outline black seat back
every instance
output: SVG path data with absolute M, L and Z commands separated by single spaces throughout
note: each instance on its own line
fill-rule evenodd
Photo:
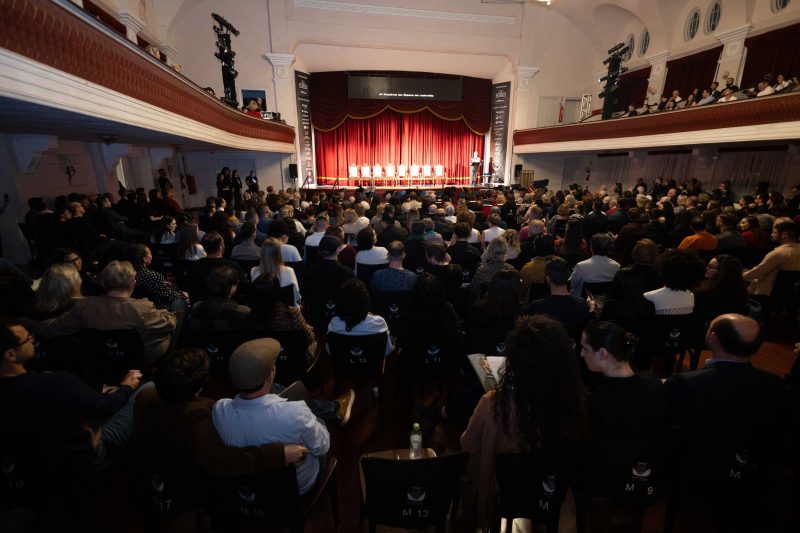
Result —
M 296 278 L 298 281 L 298 285 L 304 277 L 305 268 L 305 264 L 302 260 L 295 262 L 288 262 L 284 265 L 293 269 L 295 273 Z M 300 285 L 299 288 L 303 288 Z
M 487 356 L 502 356 L 505 350 L 505 341 L 508 331 L 493 327 L 484 327 L 476 325 L 471 325 L 469 329 L 469 353 L 481 353 Z
M 276 374 L 283 383 L 292 383 L 303 378 L 308 367 L 307 352 L 308 342 L 304 331 L 272 331 L 265 335 L 277 340 L 280 344 L 281 348 L 276 361 Z
M 800 305 L 800 271 L 779 270 L 774 283 L 770 297 L 771 301 L 771 308 L 776 309 L 785 306 L 789 306 L 789 311 L 792 316 L 797 313 L 798 305 Z
M 440 457 L 418 459 L 411 461 L 362 456 L 361 461 L 365 487 L 365 514 L 371 525 L 380 524 L 396 528 L 419 529 L 436 526 L 443 532 L 447 516 L 458 490 L 458 479 L 468 457 L 466 451 Z
M 97 386 L 104 384 L 117 384 L 122 380 L 129 370 L 143 368 L 145 363 L 144 356 L 144 346 L 139 333 L 135 330 L 104 330 L 84 328 L 81 334 L 81 340 L 85 347 L 82 377 L 92 385 Z
M 368 288 L 370 285 L 371 279 L 374 273 L 378 271 L 389 267 L 388 263 L 373 265 L 358 263 L 357 266 L 357 278 L 363 282 Z
M 499 490 L 499 495 L 495 513 L 495 520 L 502 518 L 510 520 L 514 518 L 528 518 L 546 525 L 549 533 L 557 533 L 561 505 L 564 500 L 568 487 L 573 484 L 575 477 L 575 454 L 562 450 L 548 456 L 540 451 L 529 453 L 512 453 L 496 455 L 495 472 Z
M 293 306 L 296 304 L 295 299 L 294 289 L 294 285 L 290 284 L 279 289 L 278 299 L 282 302 L 288 306 Z
M 320 290 L 316 293 L 307 295 L 304 300 L 309 308 L 313 327 L 318 333 L 327 331 L 328 325 L 330 321 L 336 314 L 336 301 L 337 289 Z
M 224 519 L 242 527 L 249 523 L 257 523 L 268 524 L 273 527 L 292 525 L 301 522 L 304 514 L 301 504 L 294 465 L 289 465 L 282 468 L 262 473 L 227 479 L 221 479 L 216 482 L 218 500 Z M 239 526 L 233 530 L 241 530 Z
M 455 345 L 452 338 L 434 334 L 422 334 L 415 337 L 412 342 L 403 347 L 398 359 L 398 368 L 399 374 L 407 379 L 416 381 L 434 379 L 442 379 L 452 374 L 458 360 Z
M 393 292 L 382 292 L 376 291 L 371 294 L 372 311 L 384 318 L 391 332 L 393 332 L 398 324 L 402 314 L 408 306 L 411 296 L 411 291 Z
M 308 244 L 305 248 L 305 252 L 306 256 L 305 257 L 306 267 L 307 267 L 321 260 L 321 258 L 318 246 L 308 246 Z
M 337 333 L 328 333 L 327 342 L 335 375 L 337 379 L 341 377 L 370 378 L 381 375 L 385 356 L 387 333 L 364 335 L 345 335 Z

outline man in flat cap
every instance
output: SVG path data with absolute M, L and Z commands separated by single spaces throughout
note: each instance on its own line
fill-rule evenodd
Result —
M 276 371 L 276 362 L 281 346 L 275 339 L 263 338 L 242 343 L 232 354 L 229 360 L 229 371 L 231 382 L 239 392 L 234 399 L 220 399 L 213 408 L 213 419 L 215 427 L 226 444 L 239 447 L 256 446 L 273 443 L 299 443 L 308 450 L 308 457 L 296 468 L 299 493 L 303 494 L 313 487 L 330 446 L 330 435 L 322 419 L 337 420 L 343 425 L 349 418 L 354 398 L 352 389 L 335 401 L 290 401 L 278 395 L 286 389 L 274 383 Z

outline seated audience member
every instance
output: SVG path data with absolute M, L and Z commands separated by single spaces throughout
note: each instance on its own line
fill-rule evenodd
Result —
M 177 221 L 172 216 L 163 216 L 158 222 L 154 231 L 150 238 L 150 242 L 154 244 L 176 244 L 178 239 L 176 232 L 177 228 Z
M 96 392 L 74 374 L 62 371 L 29 373 L 24 366 L 35 356 L 34 337 L 22 324 L 12 321 L 0 324 L 0 349 L 2 356 L 0 363 L 0 402 L 4 434 L 50 434 L 66 455 L 67 460 L 84 470 L 97 460 L 104 460 L 104 444 L 122 446 L 127 442 L 132 430 L 131 413 L 133 405 L 130 401 L 142 377 L 139 370 L 130 370 L 117 387 L 112 387 L 105 393 Z
M 373 292 L 406 292 L 412 290 L 417 280 L 417 273 L 404 269 L 405 247 L 403 243 L 399 241 L 392 241 L 387 247 L 389 263 L 389 267 L 375 272 L 370 281 L 370 285 Z
M 174 195 L 174 188 L 170 186 L 166 188 L 162 202 L 162 207 L 165 213 L 167 213 L 173 217 L 177 218 L 183 216 L 183 209 L 179 203 L 175 200 Z
M 800 271 L 800 242 L 798 242 L 798 225 L 793 222 L 784 222 L 773 226 L 771 238 L 778 246 L 766 255 L 759 265 L 744 272 L 743 276 L 745 280 L 750 282 L 749 293 L 756 295 L 769 296 L 772 292 L 773 287 L 779 271 Z
M 73 307 L 75 300 L 81 298 L 81 287 L 82 283 L 79 271 L 70 263 L 56 263 L 47 269 L 43 275 L 36 290 L 32 308 L 26 315 L 30 318 L 38 320 L 43 320 L 57 317 L 68 311 Z
M 207 299 L 196 303 L 192 306 L 189 324 L 190 330 L 200 333 L 216 333 L 231 334 L 244 333 L 247 329 L 247 322 L 251 311 L 249 307 L 237 304 L 233 299 L 239 283 L 239 277 L 236 271 L 226 266 L 221 266 L 211 271 L 206 279 Z
M 281 348 L 276 339 L 264 338 L 246 342 L 238 347 L 231 355 L 228 366 L 232 384 L 239 392 L 234 399 L 221 399 L 213 407 L 213 422 L 223 441 L 228 445 L 240 447 L 279 443 L 283 444 L 297 443 L 306 448 L 308 455 L 296 468 L 299 493 L 304 494 L 312 489 L 330 446 L 330 436 L 328 430 L 305 403 L 300 401 L 289 401 L 277 395 L 283 388 L 274 386 L 276 371 L 275 363 Z
M 108 330 L 113 329 L 121 329 L 136 330 L 140 336 L 145 348 L 144 358 L 148 364 L 154 362 L 166 352 L 172 343 L 177 321 L 176 315 L 169 311 L 156 309 L 153 303 L 146 299 L 135 299 L 131 297 L 135 286 L 136 272 L 130 262 L 113 260 L 102 271 L 101 280 L 107 294 L 100 296 L 93 296 L 76 300 L 72 309 L 58 317 L 40 322 L 30 322 L 31 330 L 39 336 L 47 338 L 76 333 L 85 328 Z
M 723 250 L 732 250 L 743 249 L 746 245 L 745 239 L 742 234 L 736 231 L 735 216 L 731 214 L 723 213 L 717 216 L 716 224 L 720 231 L 715 237 L 718 244 L 718 249 Z
M 487 253 L 483 256 L 482 263 L 475 272 L 471 282 L 469 300 L 471 305 L 476 305 L 480 300 L 485 292 L 488 288 L 492 278 L 499 271 L 517 271 L 514 267 L 506 262 L 508 246 L 506 240 L 502 235 L 491 240 L 487 248 Z
M 241 267 L 233 260 L 223 257 L 225 249 L 224 239 L 217 231 L 210 231 L 202 238 L 202 246 L 207 254 L 206 257 L 191 262 L 187 265 L 186 270 L 187 279 L 190 289 L 190 294 L 193 300 L 199 301 L 206 298 L 205 282 L 209 273 L 216 268 L 223 266 L 227 266 L 233 268 L 239 275 L 241 280 L 243 277 Z
M 608 219 L 607 215 L 603 210 L 603 200 L 597 197 L 592 204 L 592 211 L 586 214 L 583 220 L 582 226 L 584 239 L 590 240 L 592 236 L 598 233 L 604 233 L 608 231 Z M 584 240 L 583 252 L 585 252 L 586 245 Z
M 563 258 L 555 257 L 545 265 L 545 279 L 551 294 L 543 299 L 534 300 L 527 308 L 525 313 L 535 315 L 543 314 L 549 316 L 563 325 L 572 339 L 578 340 L 590 317 L 590 310 L 587 300 L 570 294 L 567 284 L 570 278 L 570 266 Z
M 607 293 L 601 316 L 602 320 L 611 320 L 621 325 L 628 331 L 638 331 L 654 313 L 654 305 L 643 297 L 643 293 L 658 289 L 661 283 L 655 271 L 654 266 L 659 254 L 658 244 L 649 239 L 642 239 L 635 246 L 632 253 L 633 264 L 627 266 L 620 269 L 615 276 Z
M 493 276 L 488 289 L 479 303 L 470 310 L 469 319 L 471 325 L 491 330 L 497 333 L 498 338 L 503 337 L 513 328 L 517 317 L 522 313 L 522 307 L 518 300 L 520 282 L 519 274 L 513 271 L 500 271 Z
M 356 267 L 355 272 L 358 273 L 358 264 L 371 265 L 377 265 L 388 264 L 388 253 L 385 247 L 375 246 L 376 242 L 376 236 L 373 230 L 369 227 L 360 231 L 357 237 L 358 251 L 356 255 Z
M 638 208 L 634 207 L 627 210 L 627 216 L 628 222 L 620 227 L 613 244 L 613 253 L 615 258 L 623 264 L 628 264 L 631 259 L 630 255 L 633 248 L 637 242 L 645 236 L 642 211 Z
M 513 261 L 519 258 L 521 251 L 521 243 L 518 230 L 511 229 L 507 229 L 503 235 L 505 238 L 508 246 L 507 261 Z
M 280 301 L 277 283 L 274 279 L 272 282 L 261 283 L 257 282 L 252 287 L 249 293 L 248 303 L 251 311 L 246 328 L 252 327 L 255 332 L 263 337 L 282 332 L 302 332 L 306 340 L 306 361 L 309 366 L 315 360 L 317 343 L 313 328 L 306 322 L 299 307 L 289 306 Z
M 627 333 L 617 324 L 605 321 L 597 321 L 586 326 L 581 338 L 581 356 L 591 372 L 602 374 L 605 378 L 592 392 L 587 401 L 587 413 L 589 440 L 587 464 L 589 482 L 598 481 L 600 486 L 609 486 L 608 480 L 618 478 L 622 475 L 630 475 L 630 465 L 623 463 L 633 456 L 655 462 L 660 459 L 663 446 L 667 406 L 666 388 L 654 374 L 637 374 L 628 361 L 633 353 L 637 337 Z M 599 493 L 598 496 L 613 496 Z
M 698 106 L 708 105 L 714 103 L 717 99 L 712 93 L 710 89 L 704 89 L 702 92 L 702 97 L 697 103 Z
M 401 348 L 410 346 L 422 336 L 429 334 L 438 339 L 443 339 L 449 347 L 453 347 L 455 352 L 461 353 L 463 349 L 464 336 L 460 326 L 460 320 L 451 303 L 446 300 L 441 281 L 430 273 L 424 272 L 418 276 L 414 286 L 408 308 L 404 312 L 399 323 L 397 333 L 397 345 Z M 438 324 L 436 328 L 429 327 L 434 323 Z
M 260 248 L 256 243 L 256 227 L 252 222 L 247 222 L 241 226 L 240 234 L 241 242 L 234 246 L 231 252 L 231 259 L 236 260 L 252 261 L 260 259 Z
M 197 224 L 193 222 L 185 222 L 181 227 L 178 234 L 177 249 L 177 259 L 184 261 L 196 261 L 206 257 L 206 252 L 200 242 L 200 237 Z
M 758 97 L 769 96 L 775 94 L 775 89 L 765 80 L 761 80 L 757 85 L 757 91 L 747 92 L 748 96 L 754 96 Z
M 653 303 L 656 315 L 683 315 L 690 314 L 694 311 L 695 300 L 693 290 L 704 277 L 705 265 L 694 250 L 668 250 L 659 257 L 655 264 L 656 272 L 664 285 L 662 288 L 644 293 L 644 298 Z
M 308 266 L 304 275 L 303 282 L 304 290 L 312 301 L 325 290 L 337 290 L 345 281 L 355 278 L 354 271 L 340 263 L 338 259 L 339 250 L 344 246 L 340 238 L 334 235 L 327 235 L 320 240 L 319 249 L 321 261 Z
M 470 453 L 462 486 L 462 504 L 466 514 L 466 522 L 482 529 L 493 516 L 493 508 L 497 498 L 495 478 L 495 459 L 498 454 L 528 451 L 534 449 L 552 453 L 561 452 L 566 454 L 577 446 L 584 432 L 585 422 L 584 402 L 576 357 L 571 341 L 561 325 L 546 316 L 521 317 L 507 339 L 505 367 L 497 390 L 488 391 L 480 400 L 461 439 L 461 448 Z
M 726 102 L 735 101 L 738 99 L 734 96 L 733 97 L 733 92 L 730 88 L 726 88 L 723 92 L 721 97 L 717 100 L 722 103 Z
M 212 420 L 213 399 L 199 396 L 208 381 L 210 364 L 205 350 L 197 348 L 177 350 L 165 356 L 160 362 L 154 378 L 155 388 L 144 389 L 137 397 L 134 408 L 134 429 L 132 441 L 138 448 L 158 454 L 160 450 L 185 450 L 195 463 L 215 477 L 231 477 L 281 468 L 290 463 L 299 464 L 306 458 L 307 448 L 296 443 L 278 444 L 268 444 L 258 447 L 239 448 L 226 445 L 215 429 Z
M 321 215 L 316 218 L 314 223 L 313 232 L 305 238 L 305 246 L 318 247 L 321 240 L 326 234 L 328 227 L 328 221 L 327 216 L 323 216 Z M 343 230 L 346 231 L 343 226 Z
M 427 264 L 424 269 L 438 278 L 444 289 L 456 289 L 460 287 L 463 281 L 463 271 L 460 265 L 451 263 L 451 259 L 447 253 L 444 244 L 430 243 L 426 246 L 425 254 L 426 253 Z
M 720 315 L 728 313 L 746 314 L 748 310 L 748 298 L 746 286 L 742 276 L 744 268 L 740 259 L 734 255 L 720 254 L 710 260 L 706 268 L 705 278 L 694 291 L 695 299 L 695 311 L 706 323 Z
M 481 261 L 481 255 L 475 246 L 470 245 L 468 241 L 471 235 L 471 228 L 467 222 L 457 222 L 454 226 L 452 244 L 446 249 L 451 258 L 451 263 L 461 265 L 463 270 L 469 272 L 469 278 L 467 281 L 471 280 Z
M 404 243 L 405 249 L 405 258 L 402 265 L 408 270 L 417 273 L 421 273 L 426 263 L 426 246 L 427 242 L 425 238 L 425 224 L 421 221 L 415 221 L 411 227 L 411 233 Z
M 339 248 L 339 250 L 337 258 L 340 263 L 352 271 L 355 269 L 355 261 L 356 251 L 353 246 L 345 242 L 345 234 L 340 226 L 329 226 L 326 231 L 326 235 L 331 235 L 337 237 L 342 244 Z
M 626 117 L 634 117 L 638 115 L 638 113 L 634 104 L 630 104 L 629 106 L 628 104 L 627 111 L 621 116 Z
M 483 231 L 482 236 L 483 246 L 485 249 L 492 240 L 503 235 L 507 231 L 500 226 L 501 220 L 499 214 L 492 214 L 487 218 L 488 228 Z
M 276 239 L 280 242 L 280 250 L 282 259 L 284 264 L 303 261 L 297 247 L 289 243 L 289 239 L 290 231 L 288 223 L 284 220 L 280 219 L 276 219 L 271 222 L 267 230 L 267 235 Z
M 720 471 L 726 472 L 735 464 L 736 454 L 746 450 L 748 459 L 757 461 L 763 454 L 767 443 L 775 436 L 784 397 L 782 380 L 777 376 L 752 366 L 751 358 L 756 355 L 763 341 L 763 333 L 758 323 L 752 319 L 738 314 L 724 314 L 713 320 L 706 334 L 705 341 L 711 352 L 711 358 L 706 361 L 704 368 L 694 371 L 672 374 L 665 383 L 669 399 L 668 421 L 679 427 L 679 446 L 689 445 L 704 450 L 714 450 L 714 454 L 690 454 L 680 461 L 678 475 L 702 480 L 706 473 Z M 695 488 L 692 483 L 685 488 Z
M 136 271 L 136 286 L 145 291 L 146 297 L 152 301 L 157 309 L 169 309 L 176 312 L 187 310 L 188 294 L 176 290 L 165 280 L 164 275 L 149 268 L 153 259 L 152 251 L 144 244 L 130 244 L 128 253 L 130 261 Z
M 708 232 L 706 224 L 704 220 L 700 218 L 694 218 L 691 223 L 691 228 L 694 234 L 684 238 L 679 244 L 678 249 L 693 249 L 699 251 L 712 251 L 716 249 L 718 245 L 716 238 Z
M 768 246 L 770 240 L 768 235 L 760 226 L 759 219 L 755 216 L 746 216 L 739 222 L 738 227 L 745 242 L 745 246 L 748 248 L 763 248 Z
M 405 243 L 409 236 L 409 231 L 399 225 L 392 214 L 388 213 L 384 209 L 384 213 L 381 218 L 380 223 L 381 230 L 377 239 L 377 245 L 385 247 L 391 242 L 397 240 Z
M 534 256 L 528 263 L 524 265 L 520 271 L 521 284 L 520 293 L 520 301 L 525 305 L 530 302 L 531 294 L 531 287 L 536 285 L 540 286 L 546 284 L 544 272 L 545 265 L 555 257 L 555 239 L 550 235 L 541 235 L 533 241 L 533 250 Z
M 250 274 L 250 278 L 253 282 L 260 281 L 267 282 L 273 279 L 277 280 L 281 288 L 292 286 L 293 290 L 293 302 L 296 306 L 301 298 L 298 281 L 294 270 L 284 264 L 281 254 L 282 244 L 277 240 L 269 236 L 261 246 L 260 263 L 251 269 Z
M 365 225 L 354 208 L 349 208 L 344 211 L 344 222 L 341 227 L 346 234 L 356 235 L 363 229 L 367 227 L 368 223 Z M 359 206 L 362 211 L 363 215 L 363 207 Z
M 590 245 L 592 256 L 588 259 L 577 263 L 570 279 L 571 294 L 575 296 L 581 296 L 584 282 L 611 282 L 620 268 L 620 264 L 606 256 L 613 245 L 613 239 L 607 234 L 596 234 L 591 238 Z
M 336 299 L 336 315 L 331 320 L 328 327 L 328 333 L 335 333 L 345 335 L 369 335 L 383 333 L 387 334 L 385 354 L 387 356 L 392 352 L 393 346 L 387 324 L 383 317 L 369 313 L 370 305 L 369 293 L 363 282 L 357 279 L 346 280 L 340 287 Z
M 556 239 L 555 244 L 556 253 L 561 256 L 579 257 L 586 257 L 587 245 L 581 234 L 586 233 L 581 230 L 581 221 L 577 219 L 570 219 L 567 223 L 565 234 L 563 238 Z M 601 232 L 595 231 L 592 235 L 596 234 Z
M 776 93 L 781 92 L 789 88 L 793 84 L 791 79 L 786 80 L 784 74 L 780 73 L 777 75 L 775 83 L 773 87 Z

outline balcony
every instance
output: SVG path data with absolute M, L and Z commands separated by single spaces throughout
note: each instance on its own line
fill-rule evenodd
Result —
M 520 130 L 513 132 L 514 152 L 520 154 L 536 154 L 669 147 L 689 147 L 707 144 L 731 144 L 794 140 L 800 138 L 800 93 L 796 93 L 723 103 L 627 118 L 622 118 L 604 121 Z
M 3 30 L 0 34 L 0 121 L 3 131 L 60 135 L 68 138 L 97 140 L 97 133 L 113 133 L 121 143 L 163 144 L 168 143 L 200 148 L 226 148 L 289 153 L 294 151 L 295 128 L 248 116 L 223 104 L 186 78 L 147 54 L 123 37 L 68 1 L 32 0 L 0 0 L 0 8 Z

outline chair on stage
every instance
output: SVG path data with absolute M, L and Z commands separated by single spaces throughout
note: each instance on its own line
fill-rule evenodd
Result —
M 372 172 L 373 178 L 375 185 L 379 185 L 378 180 L 384 180 L 384 184 L 385 186 L 385 181 L 383 177 L 383 170 L 381 164 L 377 164 L 372 167 Z
M 407 172 L 407 168 L 405 164 L 400 164 L 397 168 L 397 184 L 399 187 L 402 183 L 404 181 L 408 182 Z
M 364 180 L 370 180 L 371 174 L 371 167 L 368 165 L 362 165 L 361 170 L 361 174 L 359 182 L 359 186 L 363 186 Z
M 432 168 L 430 164 L 424 164 L 422 170 L 422 177 L 423 175 L 422 181 L 423 185 L 428 183 L 429 180 L 433 182 L 432 177 L 433 176 L 432 172 Z
M 420 166 L 415 164 L 412 164 L 410 168 L 410 172 L 409 185 L 410 187 L 414 185 L 414 180 L 416 179 L 420 179 Z
M 357 165 L 351 164 L 348 168 L 348 179 L 347 186 L 355 185 L 359 178 L 359 170 Z
M 443 165 L 437 164 L 434 168 L 434 173 L 435 177 L 434 184 L 439 185 L 445 185 L 447 182 L 447 177 L 445 174 Z
M 397 186 L 396 170 L 394 164 L 390 164 L 385 167 L 385 184 L 388 184 L 390 180 L 394 181 L 394 186 Z

